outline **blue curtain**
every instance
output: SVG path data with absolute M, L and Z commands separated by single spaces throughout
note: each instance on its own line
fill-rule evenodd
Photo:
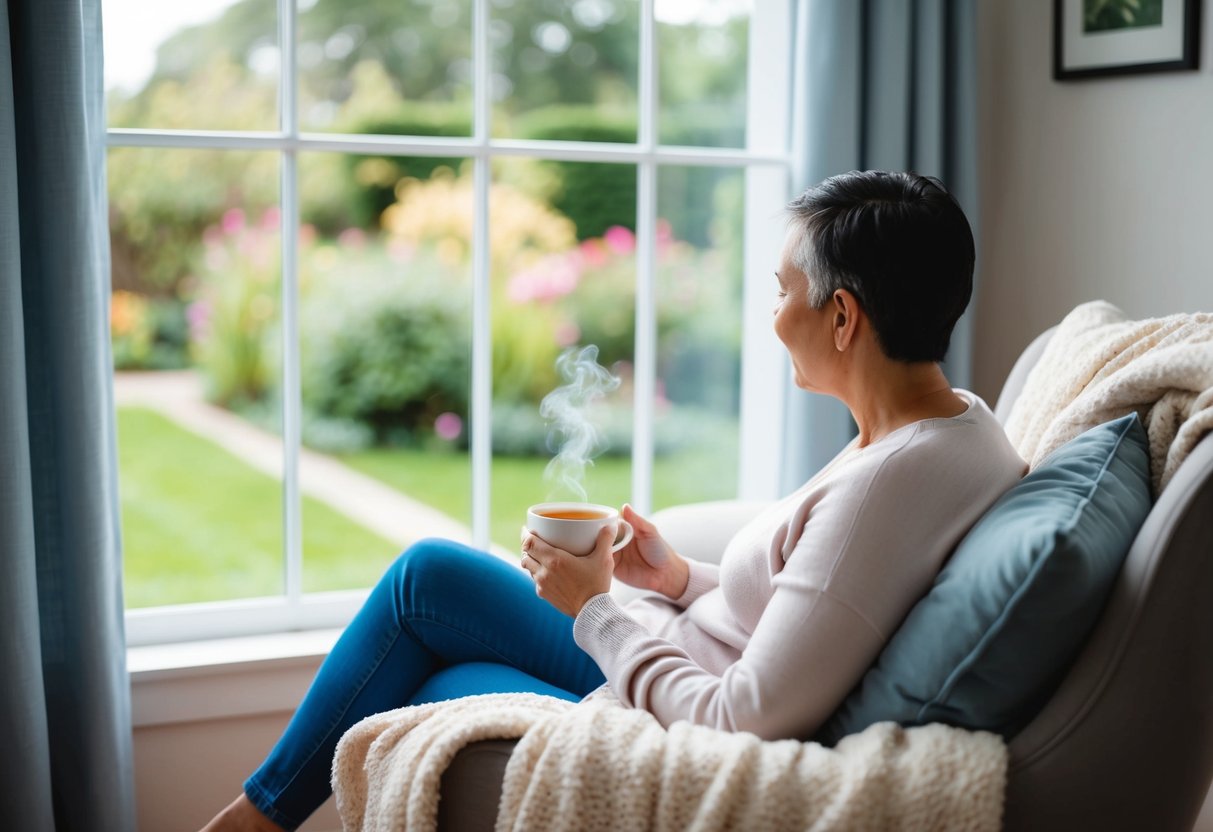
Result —
M 4 747 L 0 792 L 0 828 L 7 830 L 132 830 L 134 824 L 129 684 L 125 661 L 113 408 L 108 331 L 109 263 L 105 177 L 105 137 L 100 0 L 9 0 L 0 9 L 0 561 L 0 715 Z
M 959 200 L 977 234 L 977 214 L 975 0 L 800 0 L 797 5 L 797 63 L 793 110 L 793 137 L 803 158 L 792 183 L 797 192 L 832 175 L 853 170 L 910 170 L 939 177 Z M 788 397 L 785 444 L 788 452 L 783 484 L 785 491 L 797 487 L 834 456 L 855 433 L 847 409 L 834 399 L 793 389 Z M 971 373 L 971 321 L 967 313 L 957 325 L 944 369 L 953 386 L 968 387 Z

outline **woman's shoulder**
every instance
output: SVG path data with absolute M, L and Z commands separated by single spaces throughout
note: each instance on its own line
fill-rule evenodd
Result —
M 979 397 L 966 391 L 956 391 L 970 403 L 964 412 L 956 416 L 925 419 L 906 425 L 856 454 L 855 464 L 848 473 L 857 481 L 880 482 L 896 489 L 898 481 L 905 480 L 916 488 L 949 480 L 966 479 L 963 473 L 973 470 L 983 470 L 1011 480 L 1021 477 L 1025 467 L 996 417 Z
M 929 486 L 945 489 L 949 482 L 962 489 L 972 487 L 977 480 L 996 489 L 1010 486 L 1026 472 L 1026 465 L 1014 448 L 997 418 L 979 397 L 966 391 L 958 391 L 969 396 L 970 408 L 956 417 L 925 420 L 917 424 L 897 447 L 891 448 L 882 463 L 881 474 L 885 478 L 909 480 L 910 486 Z

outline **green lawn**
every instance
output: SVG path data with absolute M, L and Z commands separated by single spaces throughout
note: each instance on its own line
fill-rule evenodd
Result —
M 281 485 L 210 442 L 178 426 L 152 410 L 124 406 L 118 410 L 119 456 L 127 607 L 135 607 L 280 594 L 282 590 Z M 312 498 L 303 498 L 304 591 L 342 589 L 370 585 L 396 553 L 396 547 Z M 470 523 L 470 461 L 466 453 L 437 453 L 411 449 L 376 449 L 340 457 L 344 463 L 466 523 Z M 734 496 L 737 448 L 736 444 L 670 455 L 657 459 L 654 471 L 655 507 Z M 513 550 L 527 506 L 549 498 L 542 476 L 546 459 L 503 457 L 494 459 L 491 482 L 491 534 L 494 541 Z M 631 463 L 628 458 L 601 457 L 586 475 L 589 500 L 617 506 L 630 498 Z
M 249 467 L 233 455 L 149 409 L 126 407 L 117 409 L 126 604 L 128 608 L 282 594 L 282 485 L 275 479 Z M 379 575 L 396 547 L 317 501 L 305 497 L 304 588 L 309 591 L 366 586 Z
M 340 457 L 346 464 L 402 491 L 470 525 L 471 487 L 470 458 L 464 453 L 430 453 L 413 449 L 377 449 Z M 736 496 L 736 445 L 707 451 L 684 452 L 659 458 L 655 463 L 653 487 L 655 508 L 694 501 L 727 498 Z M 499 457 L 492 460 L 490 530 L 493 541 L 511 549 L 517 546 L 519 533 L 528 506 L 548 499 L 548 489 L 542 477 L 548 460 L 538 458 Z M 587 471 L 586 488 L 589 500 L 618 507 L 631 497 L 631 463 L 629 458 L 602 457 Z

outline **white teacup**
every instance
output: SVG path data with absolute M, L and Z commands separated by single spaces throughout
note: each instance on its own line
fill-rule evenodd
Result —
M 605 505 L 575 502 L 550 502 L 534 505 L 528 509 L 525 531 L 529 530 L 549 544 L 579 557 L 592 553 L 600 529 L 606 526 L 614 526 L 616 539 L 611 551 L 618 551 L 631 541 L 634 533 L 632 526 L 620 517 L 618 510 Z

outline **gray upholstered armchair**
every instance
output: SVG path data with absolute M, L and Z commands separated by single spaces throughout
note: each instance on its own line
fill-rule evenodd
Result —
M 1193 451 L 1153 508 L 1131 547 L 1100 620 L 1059 688 L 1035 718 L 1009 741 L 1010 764 L 1005 823 L 1010 830 L 1188 830 L 1198 815 L 1213 772 L 1213 439 L 1210 435 Z M 478 742 L 460 752 L 442 780 L 439 827 L 448 832 L 492 830 L 505 766 L 514 742 Z M 690 557 L 719 560 L 723 543 L 757 510 L 757 504 L 720 503 L 708 507 L 686 506 L 662 512 L 654 519 L 672 544 Z M 995 411 L 1003 422 L 1051 333 L 1046 332 L 1027 348 L 1010 374 Z

